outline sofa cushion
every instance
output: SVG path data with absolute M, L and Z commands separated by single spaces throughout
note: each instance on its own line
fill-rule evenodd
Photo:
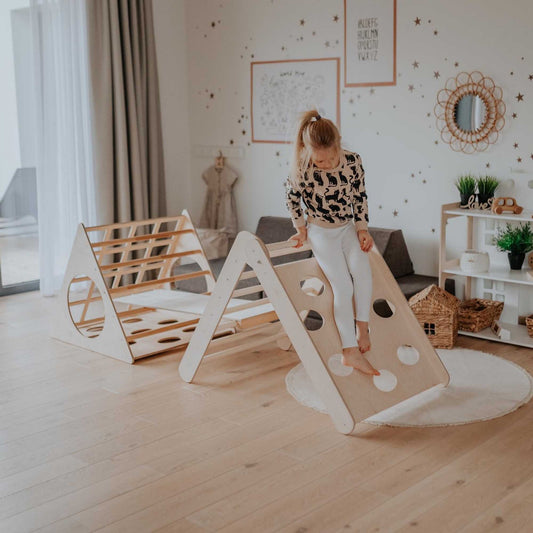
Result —
M 374 240 L 377 247 L 394 276 L 396 278 L 403 276 L 414 274 L 414 270 L 405 241 L 402 230 L 398 229 L 390 229 L 373 227 L 369 227 L 369 232 Z

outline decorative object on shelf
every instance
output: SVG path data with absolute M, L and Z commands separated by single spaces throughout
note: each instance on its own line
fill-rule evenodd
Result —
M 476 273 L 485 272 L 489 271 L 490 261 L 488 252 L 479 251 L 475 250 L 467 250 L 462 253 L 460 261 L 460 266 L 462 271 L 466 273 Z
M 530 253 L 528 256 L 528 264 L 531 269 L 533 269 L 533 253 Z
M 465 206 L 460 206 L 461 208 L 466 209 L 474 209 L 485 210 L 490 211 L 491 210 L 494 197 L 489 198 L 487 202 L 483 203 L 478 200 L 476 200 L 476 196 L 480 195 L 473 195 L 469 197 L 468 202 Z
M 529 336 L 533 338 L 533 315 L 528 315 L 530 316 L 526 317 L 526 325 L 527 331 Z
M 504 302 L 485 299 L 474 298 L 460 302 L 458 313 L 458 326 L 460 330 L 474 332 L 478 332 L 486 328 L 491 326 L 494 321 L 499 319 L 504 306 Z
M 525 258 L 525 254 L 533 250 L 533 233 L 528 221 L 517 226 L 513 226 L 509 223 L 505 224 L 505 229 L 500 229 L 497 234 L 494 240 L 495 244 L 499 251 L 504 251 L 508 252 L 509 265 L 512 270 L 521 270 Z
M 498 197 L 493 199 L 491 211 L 496 214 L 501 214 L 504 212 L 510 212 L 514 214 L 521 214 L 523 210 L 523 207 L 519 206 L 516 201 L 513 197 Z
M 472 153 L 476 151 L 483 151 L 498 140 L 499 133 L 503 128 L 505 124 L 504 114 L 506 109 L 503 99 L 503 92 L 501 88 L 496 86 L 493 80 L 480 72 L 476 71 L 471 73 L 461 72 L 454 78 L 448 78 L 444 88 L 438 92 L 434 111 L 437 118 L 437 127 L 441 132 L 441 138 L 455 151 L 461 151 L 465 153 Z
M 491 326 L 491 329 L 495 335 L 497 335 L 501 340 L 508 341 L 510 340 L 511 336 L 510 330 L 503 328 L 498 320 L 494 320 Z
M 479 209 L 490 209 L 492 205 L 495 191 L 499 184 L 499 181 L 496 177 L 488 175 L 478 177 L 477 181 L 478 197 Z
M 455 181 L 455 185 L 459 191 L 461 200 L 460 203 L 460 208 L 468 208 L 468 204 L 472 201 L 475 201 L 476 185 L 476 179 L 474 176 L 467 174 L 461 176 Z
M 457 298 L 444 290 L 433 284 L 413 296 L 409 300 L 409 305 L 421 326 L 424 330 L 432 346 L 436 348 L 453 348 L 457 340 L 458 328 L 458 309 L 460 302 Z

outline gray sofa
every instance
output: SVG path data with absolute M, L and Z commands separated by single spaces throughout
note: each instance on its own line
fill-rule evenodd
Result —
M 369 227 L 369 231 L 372 236 L 379 251 L 382 255 L 407 299 L 431 284 L 438 284 L 438 278 L 430 276 L 415 274 L 405 241 L 401 230 Z M 286 240 L 295 233 L 290 218 L 286 217 L 265 216 L 260 219 L 255 233 L 265 244 Z M 205 280 L 201 278 L 194 278 L 176 283 L 177 289 L 198 293 L 207 291 Z M 273 258 L 272 263 L 277 264 L 297 259 L 311 257 L 312 253 L 308 251 L 289 256 L 288 258 L 282 257 Z M 176 265 L 173 270 L 173 275 L 199 270 L 198 264 L 186 264 L 184 265 Z M 215 276 L 217 279 L 226 258 L 210 259 L 210 265 Z M 257 284 L 257 279 L 253 278 L 239 282 L 239 288 Z M 453 279 L 447 282 L 446 290 L 454 295 Z M 246 296 L 249 300 L 260 298 L 260 293 Z

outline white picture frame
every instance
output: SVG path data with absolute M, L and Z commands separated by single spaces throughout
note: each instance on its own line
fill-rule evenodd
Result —
M 251 62 L 251 111 L 252 143 L 292 143 L 292 137 L 299 113 L 306 110 L 316 108 L 340 128 L 340 58 L 323 58 L 315 59 Z
M 396 0 L 344 0 L 345 41 L 344 45 L 344 87 L 381 86 L 389 86 L 396 85 L 396 32 L 397 4 Z

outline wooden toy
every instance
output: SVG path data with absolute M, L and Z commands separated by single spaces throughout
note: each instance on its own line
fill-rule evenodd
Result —
M 279 319 L 289 341 L 284 343 L 285 347 L 292 343 L 308 375 L 327 408 L 336 428 L 342 433 L 349 434 L 355 429 L 355 424 L 374 414 L 432 387 L 447 385 L 449 381 L 448 373 L 417 321 L 387 265 L 375 247 L 369 253 L 373 276 L 373 306 L 369 323 L 371 334 L 372 348 L 366 355 L 375 368 L 379 369 L 381 376 L 368 376 L 341 364 L 342 347 L 333 316 L 333 295 L 328 282 L 314 258 L 300 260 L 273 266 L 271 258 L 300 252 L 306 248 L 296 248 L 289 242 L 266 245 L 256 236 L 248 232 L 240 232 L 228 256 L 202 316 L 188 345 L 179 367 L 180 376 L 187 382 L 192 381 L 204 356 L 227 355 L 269 342 L 283 340 L 284 334 L 278 323 L 262 324 L 243 332 L 217 339 L 212 339 L 221 320 L 228 317 L 227 305 L 236 294 L 235 286 L 243 276 L 256 276 L 259 281 L 258 285 L 246 290 L 264 291 L 265 298 L 239 306 L 238 311 L 252 310 L 269 304 Z M 311 309 L 322 317 L 322 325 L 319 329 L 311 331 L 306 328 L 304 320 Z M 247 264 L 251 267 L 252 271 L 243 271 Z
M 209 295 L 193 295 L 179 291 L 168 290 L 173 282 L 194 277 L 205 277 L 208 293 L 215 286 L 215 280 L 189 215 L 186 210 L 179 216 L 92 227 L 79 225 L 58 299 L 58 310 L 52 326 L 52 337 L 130 363 L 142 357 L 185 346 L 188 342 L 203 311 Z M 198 271 L 177 275 L 171 275 L 173 263 L 181 257 L 188 257 L 198 264 Z M 232 334 L 239 325 L 234 319 L 224 319 L 214 336 Z M 153 293 L 159 294 L 164 303 L 161 307 L 148 298 Z
M 504 212 L 510 212 L 514 214 L 519 214 L 523 212 L 523 207 L 519 206 L 514 198 L 510 197 L 497 197 L 493 200 L 491 209 L 493 213 L 500 214 Z

